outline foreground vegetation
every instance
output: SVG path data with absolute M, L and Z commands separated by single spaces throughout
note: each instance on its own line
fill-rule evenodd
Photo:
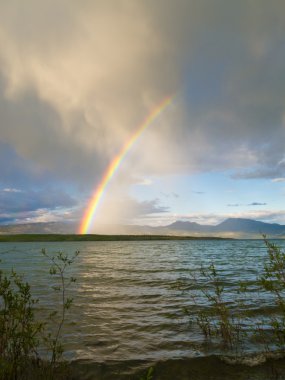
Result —
M 276 245 L 263 237 L 267 250 L 267 256 L 263 264 L 263 274 L 254 281 L 246 283 L 241 282 L 234 292 L 228 293 L 225 287 L 225 283 L 213 262 L 206 268 L 202 267 L 198 278 L 192 276 L 190 280 L 179 284 L 183 291 L 190 291 L 190 295 L 196 306 L 201 301 L 209 306 L 194 314 L 190 308 L 184 308 L 184 312 L 189 316 L 190 324 L 196 324 L 204 336 L 205 342 L 208 346 L 217 345 L 227 353 L 241 357 L 248 343 L 257 343 L 262 345 L 264 357 L 271 357 L 272 352 L 277 352 L 281 357 L 285 357 L 285 253 Z M 253 293 L 267 293 L 271 302 L 271 315 L 258 320 L 252 311 L 247 309 L 247 297 Z M 199 282 L 203 281 L 206 285 L 195 292 L 194 289 Z

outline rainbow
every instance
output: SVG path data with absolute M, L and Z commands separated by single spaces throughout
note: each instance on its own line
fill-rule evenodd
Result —
M 88 231 L 94 220 L 98 207 L 106 189 L 110 181 L 118 169 L 120 165 L 132 146 L 144 131 L 161 113 L 173 100 L 174 96 L 167 97 L 155 107 L 124 145 L 119 152 L 110 163 L 102 178 L 100 183 L 96 189 L 89 203 L 81 222 L 79 229 L 79 234 L 84 234 L 88 233 Z

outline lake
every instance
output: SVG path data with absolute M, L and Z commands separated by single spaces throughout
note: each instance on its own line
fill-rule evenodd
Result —
M 190 241 L 150 241 L 31 243 L 0 243 L 1 268 L 5 270 L 15 269 L 31 284 L 33 295 L 39 299 L 39 314 L 56 308 L 60 301 L 51 287 L 56 284 L 56 278 L 49 275 L 50 262 L 40 253 L 43 247 L 49 253 L 60 251 L 71 254 L 78 250 L 80 254 L 70 268 L 69 275 L 76 277 L 77 281 L 68 291 L 74 302 L 67 316 L 64 332 L 65 357 L 70 361 L 76 379 L 139 379 L 149 367 L 154 366 L 154 379 L 257 379 L 282 378 L 285 368 L 283 359 L 270 358 L 266 360 L 264 342 L 254 336 L 251 329 L 261 323 L 266 333 L 270 333 L 269 319 L 275 313 L 273 296 L 259 289 L 256 280 L 262 273 L 267 251 L 263 240 L 196 240 Z M 197 323 L 197 315 L 212 306 L 206 295 L 210 286 L 209 279 L 201 274 L 200 269 L 209 267 L 213 262 L 224 290 L 223 297 L 233 314 L 239 307 L 247 311 L 247 315 L 239 322 L 246 337 L 237 351 L 224 346 L 215 336 L 210 343 L 206 341 Z M 238 292 L 240 280 L 248 284 L 247 290 L 242 293 Z M 269 349 L 277 355 L 277 348 L 273 342 Z M 277 244 L 285 249 L 285 241 L 279 240 Z

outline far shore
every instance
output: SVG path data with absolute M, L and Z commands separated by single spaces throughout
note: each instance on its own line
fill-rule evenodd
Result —
M 91 234 L 0 234 L 0 242 L 52 242 L 75 241 L 143 241 L 166 240 L 235 240 L 231 238 L 201 236 L 185 236 L 163 235 L 113 235 Z

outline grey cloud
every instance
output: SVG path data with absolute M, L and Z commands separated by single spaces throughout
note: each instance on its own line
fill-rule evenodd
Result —
M 164 213 L 169 211 L 169 208 L 165 206 L 161 206 L 158 199 L 154 199 L 156 200 L 144 201 L 142 202 L 132 201 L 137 204 L 136 205 L 135 208 L 137 215 L 144 215 L 156 213 Z
M 140 202 L 132 198 L 126 198 L 126 199 L 121 201 L 121 202 L 126 204 L 128 211 L 125 212 L 127 213 L 131 212 L 132 216 L 136 217 L 158 213 L 164 213 L 169 211 L 169 207 L 160 205 L 160 201 L 157 199 L 145 201 Z M 121 210 L 123 210 L 123 207 L 120 207 Z
M 273 3 L 254 1 L 249 3 L 221 1 L 211 3 L 202 1 L 198 4 L 193 2 L 179 1 L 172 4 L 158 1 L 149 7 L 153 12 L 152 19 L 157 21 L 159 31 L 172 48 L 171 52 L 177 61 L 174 71 L 183 77 L 182 94 L 177 103 L 183 103 L 183 117 L 174 123 L 175 128 L 168 129 L 164 124 L 160 130 L 162 137 L 160 143 L 169 155 L 172 166 L 167 160 L 169 171 L 207 171 L 229 169 L 235 171 L 234 178 L 270 178 L 284 175 L 284 166 L 279 164 L 283 158 L 285 136 L 283 99 L 285 95 L 285 53 L 282 47 L 284 43 L 285 7 L 281 0 Z M 171 62 L 166 45 L 163 53 L 167 61 Z M 163 4 L 163 20 L 158 16 Z M 174 22 L 174 18 L 179 20 L 179 25 Z M 151 171 L 151 161 L 147 166 Z
M 234 204 L 229 204 L 226 206 L 231 207 L 239 207 L 243 205 L 236 203 Z
M 273 179 L 280 178 L 285 175 L 285 167 L 284 163 L 280 164 L 276 163 L 271 159 L 272 160 L 271 165 L 265 162 L 264 165 L 260 165 L 247 170 L 239 171 L 232 175 L 232 178 L 237 179 L 255 179 L 262 178 Z M 276 157 L 276 161 L 280 158 Z M 272 153 L 268 152 L 269 156 Z M 280 150 L 280 155 L 281 157 L 281 148 Z M 280 180 L 278 181 L 274 181 L 276 182 L 280 182 Z
M 272 182 L 277 183 L 285 182 L 285 178 L 280 177 L 278 178 L 274 178 L 273 177 Z
M 17 193 L 22 192 L 22 190 L 14 188 L 4 188 L 3 191 L 6 192 L 13 193 Z
M 101 224 L 113 224 L 114 222 L 126 224 L 132 223 L 138 221 L 140 223 L 146 218 L 151 218 L 152 215 L 161 215 L 166 214 L 170 209 L 166 206 L 162 205 L 160 201 L 156 199 L 144 201 L 139 201 L 133 198 L 124 196 L 126 197 L 118 199 L 113 199 L 109 197 L 105 200 L 108 204 L 108 208 L 103 207 L 97 212 L 96 219 L 93 227 L 96 232 L 96 225 Z
M 0 5 L 0 113 L 0 141 L 11 149 L 25 164 L 22 182 L 37 180 L 44 175 L 52 181 L 64 181 L 80 186 L 84 194 L 89 192 L 100 179 L 108 164 L 152 108 L 168 94 L 178 93 L 173 103 L 154 125 L 145 133 L 143 142 L 132 149 L 132 160 L 127 160 L 123 169 L 129 173 L 128 180 L 134 171 L 150 175 L 231 169 L 235 178 L 275 178 L 284 176 L 284 143 L 285 53 L 284 48 L 285 22 L 285 6 L 283 1 L 254 0 L 250 2 L 231 2 L 227 0 L 207 1 L 165 0 L 149 1 L 109 1 L 83 2 L 62 0 L 45 2 L 13 0 Z M 21 172 L 21 163 L 9 162 L 2 181 L 5 186 L 17 187 L 17 178 L 8 178 L 11 165 Z

